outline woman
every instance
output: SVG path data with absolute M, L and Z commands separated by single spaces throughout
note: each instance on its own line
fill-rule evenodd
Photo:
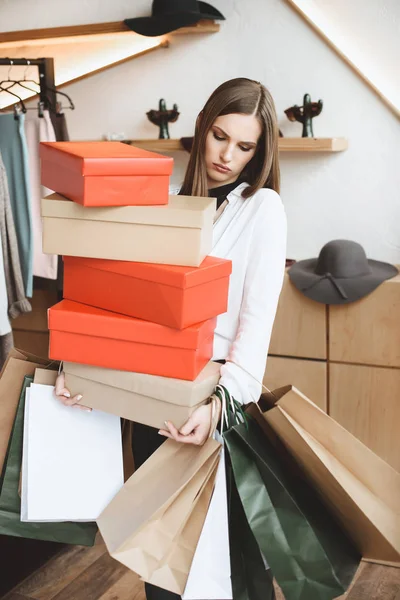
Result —
M 271 95 L 261 83 L 244 78 L 237 78 L 224 83 L 213 92 L 197 119 L 193 146 L 183 185 L 178 193 L 186 195 L 217 197 L 217 209 L 214 226 L 212 255 L 231 260 L 233 269 L 230 282 L 227 312 L 218 317 L 214 340 L 214 359 L 222 363 L 220 381 L 235 399 L 243 403 L 259 400 L 271 332 L 283 279 L 286 253 L 286 216 L 279 196 L 278 129 L 275 107 Z M 203 444 L 208 437 L 211 425 L 211 404 L 206 404 L 197 409 L 179 432 L 171 422 L 166 422 L 166 428 L 159 431 L 144 425 L 134 424 L 133 450 L 137 469 L 168 437 L 182 443 Z M 57 380 L 56 395 L 65 404 L 79 406 L 80 396 L 69 398 L 62 375 Z M 173 599 L 177 595 L 146 584 L 147 600 Z

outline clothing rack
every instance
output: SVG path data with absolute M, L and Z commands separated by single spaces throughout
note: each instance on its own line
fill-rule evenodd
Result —
M 52 58 L 24 59 L 26 58 L 0 58 L 0 66 L 8 65 L 11 66 L 37 66 L 39 71 L 40 101 L 46 109 L 51 109 L 55 110 L 56 104 L 55 81 L 54 68 L 54 59 Z

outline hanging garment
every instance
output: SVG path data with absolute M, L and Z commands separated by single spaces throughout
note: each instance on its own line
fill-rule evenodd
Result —
M 2 245 L 0 243 L 0 336 L 6 335 L 11 332 L 11 327 L 8 315 L 8 309 L 7 288 L 6 284 L 4 266 Z
M 56 137 L 56 141 L 70 141 L 66 118 L 64 113 L 60 112 L 54 113 L 53 110 L 50 114 L 51 119 L 54 129 Z M 61 256 L 58 256 L 58 261 L 57 290 L 61 299 L 63 296 L 63 278 L 64 266 L 63 261 Z
M 69 141 L 69 136 L 66 119 L 64 113 L 57 113 L 51 112 L 50 116 L 51 120 L 55 133 L 56 141 Z
M 11 319 L 15 318 L 21 314 L 29 312 L 32 310 L 30 303 L 25 296 L 24 286 L 19 257 L 17 238 L 14 223 L 10 200 L 6 170 L 3 163 L 1 152 L 0 155 L 0 232 L 3 266 L 2 270 L 4 274 L 8 317 Z
M 6 171 L 12 211 L 18 243 L 18 250 L 26 297 L 31 297 L 33 286 L 33 249 L 30 192 L 28 158 L 28 152 L 24 127 L 25 116 L 20 114 L 17 120 L 12 113 L 0 114 L 0 150 Z
M 30 178 L 31 200 L 32 229 L 33 233 L 33 275 L 49 279 L 57 279 L 57 255 L 52 255 L 44 254 L 42 250 L 42 231 L 41 208 L 41 199 L 54 192 L 41 185 L 39 148 L 40 142 L 52 142 L 56 141 L 56 137 L 50 116 L 48 111 L 43 111 L 43 117 L 39 117 L 36 111 L 35 111 L 25 117 L 25 131 L 28 149 L 29 172 Z

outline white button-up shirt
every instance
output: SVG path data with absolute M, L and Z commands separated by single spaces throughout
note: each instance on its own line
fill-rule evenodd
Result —
M 213 360 L 226 359 L 227 363 L 222 366 L 220 383 L 226 387 L 233 397 L 242 403 L 258 400 L 262 389 L 261 383 L 264 375 L 270 339 L 285 270 L 287 225 L 285 211 L 279 195 L 272 190 L 263 188 L 246 200 L 240 194 L 249 185 L 243 182 L 227 196 L 228 204 L 214 224 L 212 256 L 232 260 L 232 274 L 230 280 L 227 312 L 218 316 L 214 339 Z

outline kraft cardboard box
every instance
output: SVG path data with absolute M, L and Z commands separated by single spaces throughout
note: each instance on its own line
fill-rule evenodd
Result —
M 85 207 L 75 203 L 56 193 L 42 199 L 43 235 L 43 249 L 44 253 L 81 257 L 198 267 L 212 249 L 213 222 L 216 203 L 216 198 L 209 198 L 178 196 L 170 196 L 168 206 L 136 206 L 97 208 Z
M 210 361 L 200 373 L 194 381 L 189 381 L 131 372 L 127 372 L 90 366 L 68 362 L 63 362 L 63 368 L 65 375 L 65 383 L 72 395 L 82 394 L 82 405 L 114 414 L 136 422 L 159 428 L 165 427 L 165 421 L 169 420 L 179 428 L 184 424 L 195 409 L 206 401 L 212 394 L 219 380 L 220 364 Z

